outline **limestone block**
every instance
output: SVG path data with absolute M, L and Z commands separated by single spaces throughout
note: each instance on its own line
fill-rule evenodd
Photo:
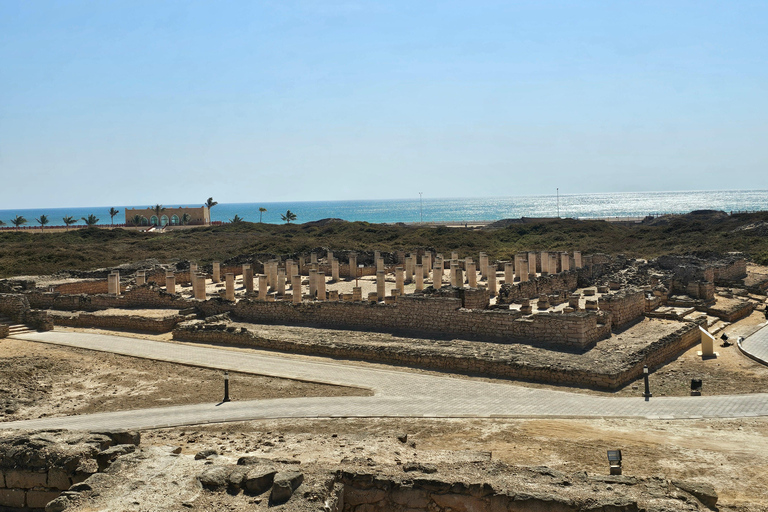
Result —
M 21 489 L 0 489 L 0 507 L 7 507 L 19 509 L 23 508 L 25 504 L 25 491 Z
M 27 492 L 26 499 L 26 507 L 33 509 L 44 509 L 47 504 L 57 498 L 61 494 L 57 491 L 31 490 Z
M 62 468 L 52 468 L 48 471 L 47 480 L 47 487 L 55 489 L 64 490 L 68 489 L 71 485 L 71 482 L 66 471 Z
M 5 472 L 6 487 L 11 488 L 15 488 L 30 489 L 36 487 L 45 487 L 47 483 L 47 473 L 36 472 L 21 470 L 9 470 Z

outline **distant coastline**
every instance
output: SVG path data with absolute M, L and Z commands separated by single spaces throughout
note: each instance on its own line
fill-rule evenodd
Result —
M 481 225 L 500 220 L 526 217 L 543 218 L 566 218 L 620 220 L 641 219 L 648 215 L 686 213 L 696 210 L 710 209 L 731 212 L 768 210 L 768 190 L 744 191 L 699 191 L 665 192 L 614 193 L 559 195 L 559 201 L 556 195 L 484 198 L 410 199 L 311 202 L 235 203 L 221 203 L 211 209 L 211 220 L 215 222 L 227 222 L 236 215 L 248 222 L 259 222 L 260 216 L 259 207 L 268 209 L 260 215 L 264 223 L 281 224 L 280 214 L 290 210 L 297 215 L 296 222 L 301 223 L 329 218 L 376 223 L 418 223 L 448 225 L 474 224 Z M 27 219 L 27 227 L 39 227 L 35 220 L 44 214 L 50 219 L 50 226 L 62 225 L 62 217 L 71 216 L 78 220 L 91 214 L 99 218 L 99 225 L 110 225 L 109 207 L 47 208 L 0 210 L 0 220 L 10 226 L 10 220 L 19 214 Z M 120 212 L 114 219 L 114 224 L 124 224 L 125 205 L 114 205 Z M 165 206 L 200 206 L 202 201 L 198 204 L 169 204 Z M 145 208 L 150 205 L 129 205 L 128 208 Z

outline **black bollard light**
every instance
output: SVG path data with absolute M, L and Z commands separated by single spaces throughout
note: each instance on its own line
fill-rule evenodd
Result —
M 229 378 L 228 371 L 225 371 L 224 376 L 224 395 L 223 402 L 228 402 L 230 401 L 229 392 Z
M 649 384 L 649 370 L 647 366 L 648 365 L 644 365 L 643 372 L 644 377 L 645 391 L 643 395 L 646 399 L 647 401 L 653 395 L 650 393 Z

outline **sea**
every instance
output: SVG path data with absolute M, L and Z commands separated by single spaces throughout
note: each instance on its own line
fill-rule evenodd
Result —
M 611 219 L 634 218 L 671 213 L 686 213 L 696 210 L 708 209 L 736 212 L 768 210 L 768 190 L 734 190 L 728 191 L 622 192 L 616 193 L 566 194 L 507 197 L 471 198 L 442 198 L 418 197 L 384 200 L 311 201 L 248 203 L 221 203 L 211 209 L 211 221 L 229 222 L 236 215 L 248 222 L 282 223 L 281 216 L 289 210 L 295 214 L 297 224 L 329 218 L 376 223 L 454 223 L 489 222 L 502 219 L 528 217 L 554 217 L 588 219 Z M 124 224 L 124 208 L 146 208 L 152 205 L 142 205 L 116 205 L 61 208 L 45 208 L 0 210 L 0 220 L 11 226 L 10 220 L 19 214 L 27 219 L 27 229 L 39 226 L 35 220 L 44 214 L 51 220 L 49 226 L 63 225 L 62 218 L 68 216 L 80 219 L 93 213 L 102 225 L 110 224 L 109 208 L 113 207 L 121 211 L 114 219 L 114 224 Z M 169 207 L 198 207 L 203 203 L 165 204 Z M 259 213 L 259 208 L 265 208 L 266 212 Z

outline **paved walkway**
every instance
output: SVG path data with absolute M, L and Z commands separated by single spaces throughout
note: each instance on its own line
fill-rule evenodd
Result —
M 768 364 L 768 324 L 750 335 L 740 344 L 740 349 L 750 357 L 763 364 Z
M 375 394 L 371 397 L 343 397 L 279 399 L 158 408 L 1 423 L 0 428 L 48 429 L 53 428 L 81 429 L 152 428 L 273 418 L 362 417 L 632 417 L 658 419 L 768 416 L 768 394 L 724 396 L 644 398 L 605 397 L 525 387 L 503 383 L 493 383 L 344 364 L 337 361 L 299 359 L 262 351 L 235 351 L 201 345 L 160 342 L 115 336 L 50 331 L 15 336 L 21 339 L 109 352 L 170 362 L 372 389 Z

